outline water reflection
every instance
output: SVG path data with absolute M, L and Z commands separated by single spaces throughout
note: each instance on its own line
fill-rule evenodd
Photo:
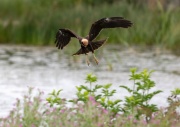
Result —
M 84 79 L 87 73 L 93 73 L 98 76 L 98 84 L 108 83 L 112 83 L 117 92 L 122 94 L 115 97 L 117 98 L 121 98 L 127 94 L 127 92 L 118 88 L 119 85 L 131 85 L 128 79 L 129 71 L 130 67 L 136 67 L 140 70 L 147 68 L 151 70 L 156 70 L 152 77 L 156 84 L 157 85 L 155 89 L 159 89 L 165 91 L 162 93 L 158 95 L 160 96 L 153 98 L 153 102 L 160 106 L 167 105 L 165 98 L 169 95 L 170 91 L 179 86 L 180 78 L 180 57 L 173 55 L 169 53 L 160 53 L 149 51 L 137 51 L 130 49 L 120 49 L 120 47 L 114 46 L 107 46 L 103 48 L 97 52 L 97 56 L 99 59 L 99 65 L 97 66 L 93 60 L 94 59 L 89 59 L 92 61 L 90 66 L 86 65 L 84 56 L 78 56 L 74 57 L 68 54 L 61 52 L 54 48 L 40 47 L 19 47 L 1 46 L 0 51 L 0 95 L 1 99 L 0 104 L 0 116 L 6 115 L 10 109 L 12 109 L 15 98 L 21 98 L 28 90 L 27 86 L 31 86 L 40 89 L 44 91 L 46 95 L 54 89 L 58 89 L 62 88 L 63 92 L 62 96 L 65 97 L 70 98 L 74 97 L 75 90 L 75 86 L 78 85 L 84 84 Z

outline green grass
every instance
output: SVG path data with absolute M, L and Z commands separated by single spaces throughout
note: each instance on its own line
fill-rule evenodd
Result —
M 179 34 L 180 28 L 180 8 L 171 9 L 163 10 L 160 4 L 157 9 L 153 10 L 149 9 L 147 4 L 142 4 L 136 7 L 134 4 L 130 4 L 125 1 L 118 2 L 114 2 L 113 4 L 104 3 L 100 4 L 99 2 L 97 6 L 90 5 L 92 1 L 85 0 L 90 4 L 86 4 L 79 0 L 76 3 L 71 0 L 64 1 L 60 0 L 53 1 L 49 0 L 45 1 L 41 0 L 13 0 L 15 1 L 7 0 L 0 0 L 0 43 L 19 44 L 44 45 L 49 45 L 53 44 L 55 37 L 56 31 L 60 28 L 68 28 L 74 31 L 83 36 L 86 36 L 88 32 L 92 22 L 103 17 L 116 16 L 122 16 L 130 20 L 134 23 L 134 27 L 127 29 L 113 29 L 109 31 L 103 31 L 98 38 L 104 38 L 109 36 L 108 43 L 121 44 L 129 46 L 130 45 L 143 45 L 148 46 L 157 45 L 164 48 L 176 49 L 180 49 L 180 38 Z

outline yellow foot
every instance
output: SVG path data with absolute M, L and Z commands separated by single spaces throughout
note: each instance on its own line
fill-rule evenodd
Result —
M 97 65 L 99 64 L 99 62 L 95 56 L 95 54 L 93 54 L 94 59 Z
M 86 62 L 89 67 L 90 63 L 88 59 Z
M 90 65 L 89 58 L 88 60 L 88 55 L 86 55 L 86 62 L 88 66 Z
M 99 62 L 95 57 L 95 61 L 98 66 Z

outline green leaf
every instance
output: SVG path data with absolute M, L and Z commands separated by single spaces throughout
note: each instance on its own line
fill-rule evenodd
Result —
M 113 94 L 116 93 L 116 90 L 112 90 L 109 95 L 111 96 L 115 95 Z
M 99 89 L 103 87 L 102 85 L 95 85 L 95 88 L 93 89 Z
M 104 93 L 104 95 L 107 95 L 108 94 L 108 90 L 104 89 L 103 88 L 102 93 Z
M 87 86 L 81 85 L 81 87 L 80 85 L 81 89 L 83 89 L 89 91 L 89 88 Z
M 50 95 L 55 95 L 55 91 L 54 89 Z
M 89 94 L 89 92 L 88 91 L 84 91 L 83 95 L 86 96 L 90 95 Z
M 135 74 L 137 70 L 137 68 L 130 68 L 130 72 L 133 74 Z
M 86 82 L 88 82 L 92 83 L 97 81 L 97 77 L 96 76 L 92 74 L 88 74 L 86 78 Z
M 149 100 L 157 94 L 161 93 L 163 91 L 159 90 L 157 91 L 155 91 L 144 96 L 145 99 Z
M 46 101 L 48 101 L 50 103 L 52 99 L 52 97 L 48 97 L 47 99 L 46 97 Z
M 103 86 L 103 88 L 108 89 L 113 85 L 111 84 L 107 84 Z
M 63 89 L 61 89 L 57 91 L 57 95 L 59 95 L 62 90 Z
M 95 100 L 97 100 L 101 98 L 101 95 L 96 95 L 95 98 Z
M 102 97 L 101 100 L 101 102 L 105 102 L 105 97 Z
M 129 88 L 129 87 L 123 85 L 119 86 L 119 87 L 126 89 L 130 94 L 132 91 L 134 91 Z
M 80 87 L 76 86 L 76 89 L 80 92 L 82 89 L 82 87 Z
M 110 100 L 107 101 L 108 105 L 110 105 L 114 103 Z
M 75 102 L 77 101 L 73 100 L 68 100 L 68 102 L 76 103 Z
M 117 103 L 122 102 L 122 100 L 118 99 L 114 101 L 114 104 L 119 104 Z
M 131 75 L 129 80 L 137 80 L 141 79 L 142 75 L 140 74 L 134 74 L 132 75 Z
M 175 90 L 172 90 L 171 93 L 173 95 L 177 95 L 175 96 L 180 95 L 180 88 L 175 88 Z

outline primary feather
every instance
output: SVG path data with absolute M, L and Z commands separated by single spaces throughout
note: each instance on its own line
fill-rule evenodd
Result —
M 72 37 L 79 38 L 75 33 L 67 29 L 59 29 L 56 35 L 56 41 L 55 39 L 56 47 L 58 47 L 59 50 L 60 48 L 63 49 L 63 47 L 64 47 L 70 42 L 71 38 Z

